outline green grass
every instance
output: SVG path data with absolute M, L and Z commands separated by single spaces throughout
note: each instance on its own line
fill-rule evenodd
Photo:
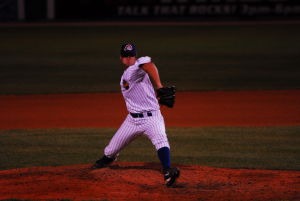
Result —
M 300 126 L 295 127 L 214 127 L 192 128 L 168 128 L 168 134 L 171 145 L 172 161 L 176 164 L 191 164 L 207 166 L 231 168 L 254 168 L 271 169 L 300 170 Z M 0 131 L 0 170 L 26 167 L 41 166 L 55 166 L 92 163 L 102 155 L 105 146 L 113 135 L 116 129 L 35 129 L 33 130 L 14 130 Z M 157 156 L 154 148 L 148 139 L 144 137 L 140 137 L 121 152 L 119 159 L 121 161 L 127 161 L 158 162 Z
M 291 89 L 300 88 L 300 59 L 299 55 L 300 49 L 300 25 L 258 25 L 222 26 L 143 26 L 63 27 L 22 27 L 16 28 L 0 27 L 0 94 L 74 93 L 91 92 L 104 92 L 119 91 L 119 80 L 122 73 L 122 68 L 119 63 L 119 45 L 125 41 L 130 41 L 136 43 L 140 55 L 150 55 L 159 68 L 163 82 L 167 85 L 174 84 L 182 91 L 191 90 L 225 90 L 266 89 Z

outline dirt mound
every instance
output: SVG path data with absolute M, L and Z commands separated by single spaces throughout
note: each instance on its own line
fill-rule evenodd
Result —
M 96 170 L 91 170 L 89 165 L 83 165 L 56 167 L 40 167 L 9 170 L 0 172 L 0 199 L 6 199 L 10 198 L 42 200 L 51 199 L 92 200 L 155 200 L 182 200 L 241 200 L 245 201 L 250 200 L 273 200 L 296 200 L 300 199 L 300 171 L 247 170 L 245 169 L 228 169 L 194 166 L 179 166 L 182 174 L 177 183 L 173 188 L 168 188 L 163 185 L 163 179 L 160 170 L 160 165 L 156 163 L 122 163 L 118 162 L 107 168 Z

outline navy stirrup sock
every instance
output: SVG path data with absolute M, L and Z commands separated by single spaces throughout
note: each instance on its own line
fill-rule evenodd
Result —
M 164 170 L 170 168 L 170 149 L 167 147 L 163 147 L 161 148 L 157 151 L 158 155 L 159 158 Z

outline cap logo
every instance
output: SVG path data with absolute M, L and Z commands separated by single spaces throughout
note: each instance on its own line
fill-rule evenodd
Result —
M 124 51 L 132 51 L 133 49 L 132 45 L 131 44 L 127 44 L 124 48 Z

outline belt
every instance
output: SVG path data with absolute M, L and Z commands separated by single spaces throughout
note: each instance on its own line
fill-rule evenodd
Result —
M 130 115 L 134 118 L 143 118 L 144 117 L 144 113 L 130 113 Z M 148 117 L 152 116 L 152 113 L 150 112 L 146 112 L 146 113 Z

